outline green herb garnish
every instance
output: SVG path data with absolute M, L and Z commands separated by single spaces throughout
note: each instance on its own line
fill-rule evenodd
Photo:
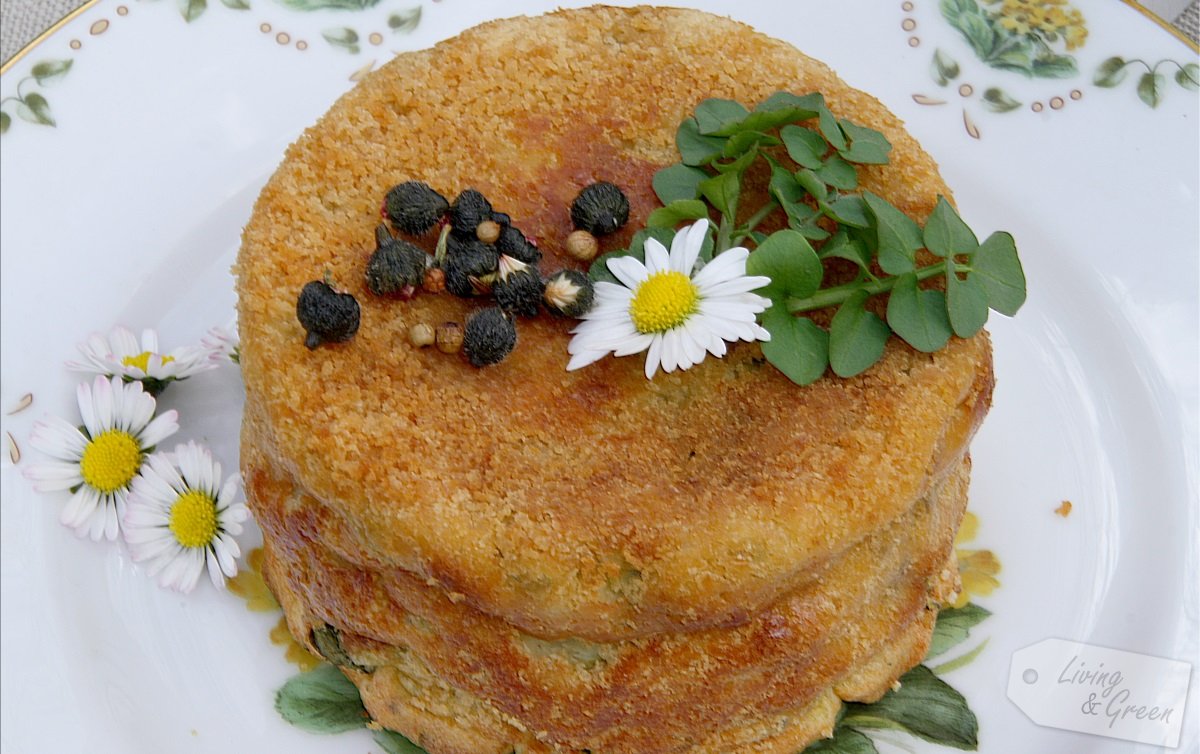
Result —
M 680 124 L 675 139 L 682 160 L 657 172 L 652 186 L 664 206 L 649 214 L 648 228 L 635 235 L 629 249 L 600 256 L 588 271 L 593 280 L 608 279 L 607 260 L 621 254 L 642 255 L 645 238 L 654 237 L 668 245 L 675 226 L 707 217 L 716 226 L 710 257 L 736 245 L 754 249 L 747 262 L 747 274 L 769 276 L 773 283 L 758 292 L 773 301 L 760 320 L 773 338 L 762 345 L 766 359 L 801 386 L 819 379 L 828 365 L 839 377 L 855 376 L 879 360 L 892 333 L 923 353 L 942 349 L 953 335 L 970 338 L 984 326 L 990 309 L 1012 317 L 1025 301 L 1025 278 L 1011 234 L 996 231 L 981 243 L 943 196 L 923 227 L 885 199 L 859 188 L 857 165 L 886 165 L 891 146 L 881 132 L 835 117 L 820 94 L 796 95 L 780 91 L 750 110 L 733 100 L 706 99 Z M 746 176 L 757 166 L 756 174 L 768 177 L 765 204 L 745 206 L 755 196 L 746 189 Z M 826 281 L 829 259 L 852 262 L 857 273 L 845 283 Z M 802 314 L 836 308 L 828 328 Z M 867 306 L 874 297 L 888 295 L 884 318 Z M 766 235 L 757 229 L 770 219 L 769 227 L 787 226 Z M 924 281 L 944 280 L 943 290 Z

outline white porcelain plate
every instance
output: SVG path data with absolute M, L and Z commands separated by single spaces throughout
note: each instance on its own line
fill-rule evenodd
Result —
M 32 392 L 33 405 L 3 419 L 2 513 L 2 746 L 3 752 L 320 752 L 377 750 L 365 733 L 320 738 L 285 725 L 273 710 L 273 693 L 295 670 L 266 636 L 278 616 L 247 612 L 244 602 L 205 584 L 187 597 L 158 589 L 119 544 L 81 541 L 56 521 L 64 498 L 34 493 L 19 471 L 38 455 L 27 443 L 33 420 L 46 415 L 72 416 L 75 375 L 62 366 L 88 332 L 121 325 L 158 328 L 165 348 L 191 343 L 233 316 L 231 265 L 252 202 L 289 143 L 350 86 L 354 74 L 491 17 L 583 3 L 538 0 L 329 0 L 197 0 L 102 0 L 88 6 L 12 64 L 0 79 L 2 207 L 2 410 Z M 1029 281 L 1029 302 L 1014 320 L 992 316 L 998 383 L 994 408 L 975 443 L 972 506 L 982 524 L 973 547 L 991 549 L 1002 563 L 1001 588 L 977 601 L 995 614 L 972 635 L 991 640 L 976 662 L 947 676 L 979 714 L 981 750 L 989 752 L 1107 752 L 1152 750 L 1125 742 L 1036 726 L 1005 695 L 1012 652 L 1052 636 L 1197 664 L 1198 414 L 1198 99 L 1174 77 L 1196 54 L 1128 4 L 1071 0 L 1084 19 L 1043 42 L 1055 53 L 1053 70 L 998 69 L 942 17 L 937 0 L 809 2 L 696 2 L 697 7 L 733 15 L 826 61 L 850 83 L 880 97 L 938 160 L 965 217 L 981 236 L 1002 228 L 1016 236 Z M 181 411 L 181 438 L 207 441 L 228 469 L 235 466 L 242 388 L 233 365 L 168 389 L 163 403 Z M 1181 751 L 1196 751 L 1198 703 L 1187 704 Z M 1096 83 L 1097 71 L 1113 56 L 1129 63 L 1120 73 Z M 1069 518 L 1054 513 L 1064 499 L 1074 503 Z M 941 750 L 909 739 L 917 751 Z

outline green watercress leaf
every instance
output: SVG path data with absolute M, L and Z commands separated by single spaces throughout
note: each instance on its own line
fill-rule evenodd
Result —
M 900 689 L 889 692 L 879 700 L 869 705 L 858 703 L 847 704 L 842 724 L 858 728 L 890 728 L 902 730 L 931 742 L 964 750 L 974 750 L 978 744 L 978 722 L 962 696 L 923 665 L 918 665 L 900 678 Z
M 919 288 L 915 273 L 910 272 L 900 275 L 890 294 L 886 311 L 888 324 L 895 333 L 919 351 L 931 353 L 944 347 L 953 332 L 948 316 L 945 294 L 938 290 L 924 290 Z
M 736 127 L 749 114 L 745 107 L 736 101 L 718 98 L 710 98 L 703 101 L 695 108 L 694 115 L 701 135 L 712 135 L 724 129 Z
M 817 176 L 829 186 L 842 191 L 849 191 L 858 188 L 857 173 L 856 168 L 839 154 L 835 153 L 829 156 L 820 167 L 816 169 Z
M 830 365 L 839 377 L 852 377 L 864 371 L 880 359 L 891 331 L 885 322 L 864 307 L 869 295 L 864 291 L 858 291 L 851 295 L 841 306 L 830 323 Z
M 51 85 L 58 82 L 71 68 L 74 60 L 68 59 L 43 60 L 34 65 L 31 71 L 38 85 L 43 86 Z
M 947 273 L 946 299 L 950 323 L 956 335 L 963 338 L 971 337 L 979 331 L 987 321 L 989 308 L 986 293 L 978 279 L 973 275 L 969 275 L 964 279 L 960 279 L 956 273 Z
M 1160 74 L 1152 72 L 1147 72 L 1140 77 L 1137 87 L 1137 93 L 1139 97 L 1144 103 L 1153 108 L 1156 108 L 1162 100 L 1162 92 L 1165 82 L 1164 77 Z
M 710 176 L 704 170 L 679 163 L 658 170 L 652 181 L 653 188 L 660 201 L 665 205 L 678 200 L 696 199 L 700 196 L 699 184 Z
M 871 255 L 865 244 L 860 240 L 851 238 L 845 230 L 840 230 L 825 242 L 818 251 L 818 256 L 823 260 L 829 258 L 841 258 L 855 263 L 863 273 L 870 275 L 870 267 Z
M 777 92 L 758 104 L 750 115 L 745 118 L 740 125 L 741 129 L 765 131 L 787 124 L 797 123 L 817 117 L 824 104 L 823 96 L 818 93 L 798 96 L 785 91 Z
M 27 95 L 19 101 L 16 110 L 18 116 L 28 122 L 40 125 L 56 126 L 56 122 L 52 116 L 47 100 L 41 95 L 35 92 Z
M 1093 77 L 1093 83 L 1097 86 L 1107 88 L 1116 87 L 1126 76 L 1127 72 L 1126 68 L 1127 63 L 1121 56 L 1113 56 L 1103 61 L 1096 71 Z
M 741 173 L 737 171 L 729 171 L 706 179 L 699 184 L 700 193 L 706 199 L 721 213 L 731 219 L 736 217 L 741 187 Z
M 860 195 L 845 195 L 828 204 L 824 203 L 820 204 L 824 213 L 842 225 L 857 228 L 867 228 L 870 224 L 870 219 L 865 202 Z
M 364 727 L 370 719 L 362 703 L 357 689 L 336 666 L 323 663 L 313 670 L 291 677 L 277 693 L 275 704 L 277 710 L 286 721 L 305 730 L 318 733 L 337 733 Z
M 756 149 L 761 146 L 775 146 L 781 143 L 778 139 L 768 134 L 751 130 L 741 130 L 728 138 L 722 151 L 722 156 L 728 158 L 743 155 Z
M 889 274 L 894 275 L 902 274 L 913 270 L 915 265 L 915 252 L 923 246 L 922 232 L 919 226 L 909 217 L 884 199 L 870 192 L 864 192 L 862 196 L 868 208 L 874 216 L 877 233 L 877 251 L 880 267 Z
M 1176 72 L 1174 78 L 1179 85 L 1190 91 L 1197 91 L 1200 87 L 1200 64 L 1194 62 L 1181 66 Z
M 682 121 L 676 133 L 676 145 L 681 157 L 683 164 L 691 166 L 700 166 L 708 163 L 721 156 L 725 142 L 724 138 L 702 135 L 695 118 L 688 117 Z
M 805 749 L 801 754 L 878 754 L 878 751 L 871 739 L 860 732 L 847 726 L 839 725 L 834 729 L 833 737 L 818 740 Z
M 654 227 L 664 227 L 673 228 L 685 220 L 695 220 L 708 217 L 707 206 L 704 201 L 697 199 L 679 199 L 651 212 L 646 221 L 647 226 Z
M 774 166 L 768 188 L 770 193 L 786 211 L 790 207 L 801 203 L 805 195 L 804 190 L 796 180 L 795 176 L 788 170 L 779 166 Z
M 845 150 L 847 146 L 846 137 L 837 120 L 828 109 L 822 108 L 818 116 L 819 129 L 831 146 L 836 150 L 840 151 Z
M 953 207 L 943 196 L 939 196 L 936 206 L 927 221 L 923 233 L 924 246 L 932 253 L 943 258 L 956 254 L 972 254 L 979 245 L 976 236 L 961 218 Z
M 850 141 L 848 149 L 839 149 L 841 156 L 849 162 L 861 164 L 888 164 L 888 156 L 892 148 L 890 143 L 882 133 L 873 129 L 856 125 L 847 120 L 840 120 L 839 125 Z
M 420 5 L 391 14 L 388 18 L 387 22 L 390 29 L 395 33 L 408 33 L 413 31 L 419 26 L 422 16 L 422 9 Z
M 793 230 L 781 230 L 772 234 L 749 255 L 746 265 L 746 275 L 764 275 L 771 279 L 771 283 L 755 292 L 775 301 L 775 308 L 781 308 L 786 312 L 786 299 L 791 298 L 806 298 L 817 291 L 823 279 L 823 267 L 815 251 L 803 235 Z
M 795 178 L 798 184 L 808 193 L 819 201 L 824 201 L 828 199 L 828 190 L 826 185 L 814 171 L 807 169 L 802 169 L 795 174 Z
M 762 316 L 762 325 L 771 335 L 771 339 L 761 343 L 762 352 L 766 359 L 792 381 L 800 386 L 811 384 L 823 375 L 828 365 L 829 334 L 809 318 L 790 314 L 783 304 L 776 302 Z
M 972 270 L 970 277 L 977 278 L 986 296 L 990 308 L 1008 316 L 1014 316 L 1026 299 L 1026 282 L 1013 237 L 1007 232 L 998 231 L 991 234 L 971 257 L 970 262 Z
M 399 733 L 387 729 L 373 730 L 372 737 L 376 744 L 383 750 L 384 754 L 427 754 L 426 750 L 417 745 Z
M 780 131 L 780 136 L 792 160 L 804 168 L 815 169 L 822 167 L 824 155 L 828 150 L 828 144 L 822 136 L 810 129 L 794 125 L 784 126 Z

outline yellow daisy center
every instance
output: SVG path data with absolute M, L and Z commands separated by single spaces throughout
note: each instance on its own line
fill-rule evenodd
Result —
M 204 547 L 211 543 L 217 531 L 217 516 L 215 500 L 208 494 L 190 489 L 176 499 L 170 510 L 169 529 L 182 546 L 192 548 Z
M 141 463 L 142 454 L 139 444 L 133 436 L 121 430 L 108 430 L 93 438 L 84 449 L 80 463 L 81 473 L 85 483 L 102 493 L 109 494 L 126 487 L 136 474 Z
M 651 275 L 638 288 L 631 302 L 629 311 L 635 328 L 642 334 L 664 332 L 684 323 L 696 310 L 699 299 L 697 289 L 688 276 L 678 271 L 660 271 Z
M 153 354 L 147 350 L 138 355 L 134 356 L 125 356 L 121 361 L 124 366 L 139 368 L 142 372 L 147 372 L 148 368 L 149 360 Z M 163 365 L 167 364 L 175 360 L 172 356 L 164 356 L 160 358 Z

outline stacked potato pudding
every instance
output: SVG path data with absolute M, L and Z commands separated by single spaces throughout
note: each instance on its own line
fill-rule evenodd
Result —
M 383 196 L 397 182 L 420 179 L 450 195 L 474 186 L 540 244 L 543 272 L 581 265 L 563 252 L 572 196 L 597 179 L 620 185 L 630 201 L 630 221 L 604 248 L 620 248 L 658 204 L 650 183 L 656 170 L 677 160 L 675 127 L 705 97 L 757 102 L 779 90 L 822 93 L 831 110 L 882 131 L 893 145 L 890 164 L 861 170 L 861 184 L 916 218 L 927 216 L 946 189 L 931 159 L 878 101 L 845 85 L 825 66 L 743 25 L 691 10 L 600 7 L 486 24 L 429 50 L 401 55 L 355 87 L 293 145 L 256 204 L 237 264 L 242 365 L 247 388 L 241 460 L 250 504 L 265 534 L 266 572 L 296 638 L 344 669 L 375 720 L 438 754 L 587 751 L 608 754 L 795 752 L 831 730 L 842 700 L 875 700 L 924 655 L 937 611 L 958 589 L 952 544 L 966 504 L 969 441 L 991 403 L 991 352 L 985 332 L 925 355 L 892 338 L 880 363 L 851 380 L 828 377 L 800 388 L 763 360 L 759 345 L 743 343 L 688 370 L 646 379 L 638 359 L 606 358 L 580 371 L 566 372 L 570 320 L 543 316 L 521 322 L 520 345 L 503 363 L 484 368 L 409 345 L 410 325 L 465 319 L 472 303 L 443 293 L 399 301 L 370 295 L 363 279 Z M 348 341 L 307 349 L 295 302 L 305 283 L 323 275 L 361 304 L 361 326 Z

